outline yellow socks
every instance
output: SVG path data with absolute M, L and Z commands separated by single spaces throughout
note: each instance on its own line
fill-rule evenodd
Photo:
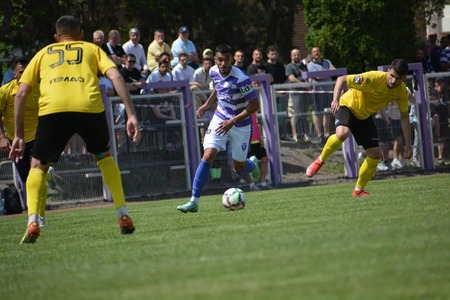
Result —
M 332 154 L 340 148 L 343 142 L 344 141 L 339 140 L 335 134 L 332 134 L 328 139 L 322 150 L 322 152 L 320 156 L 321 161 L 323 162 Z
M 356 184 L 356 187 L 360 189 L 364 189 L 367 184 L 372 178 L 376 172 L 377 165 L 379 161 L 379 159 L 373 159 L 367 156 L 361 166 Z
M 38 168 L 31 168 L 26 183 L 27 204 L 28 210 L 28 216 L 34 215 L 37 217 L 39 209 L 39 205 L 42 185 L 45 184 L 45 179 L 46 173 Z
M 40 217 L 44 217 L 46 212 L 46 208 L 47 192 L 48 191 L 47 187 L 46 180 L 44 180 L 40 189 L 39 194 L 38 214 Z
M 125 198 L 123 190 L 121 176 L 120 171 L 117 164 L 114 160 L 112 156 L 108 156 L 96 162 L 101 171 L 103 178 L 109 189 L 111 193 L 116 210 L 117 209 L 122 206 L 126 206 Z

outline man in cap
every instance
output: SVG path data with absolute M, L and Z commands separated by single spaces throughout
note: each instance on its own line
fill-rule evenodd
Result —
M 208 57 L 212 59 L 213 61 L 214 55 L 213 51 L 209 48 L 207 48 L 203 51 L 202 55 L 202 59 L 205 59 L 203 58 Z
M 195 45 L 192 41 L 188 39 L 189 35 L 189 29 L 185 26 L 181 26 L 179 29 L 179 36 L 172 44 L 171 50 L 173 55 L 173 60 L 170 62 L 173 68 L 179 61 L 179 53 L 186 53 L 188 60 L 188 64 L 195 69 L 199 66 L 199 62 L 200 62 Z
M 145 79 L 149 72 L 148 67 L 146 56 L 143 46 L 139 43 L 140 37 L 140 32 L 138 28 L 131 28 L 129 31 L 129 36 L 130 40 L 123 45 L 123 48 L 126 54 L 133 54 L 136 58 L 135 68 L 136 68 L 144 75 Z

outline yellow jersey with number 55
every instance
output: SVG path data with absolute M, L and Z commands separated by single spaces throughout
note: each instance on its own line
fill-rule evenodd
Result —
M 97 113 L 104 111 L 98 76 L 104 74 L 109 69 L 116 66 L 108 57 L 102 49 L 93 43 L 82 41 L 68 41 L 51 44 L 40 50 L 32 59 L 25 70 L 20 81 L 29 85 L 34 88 L 40 82 L 39 116 L 63 112 L 74 112 Z

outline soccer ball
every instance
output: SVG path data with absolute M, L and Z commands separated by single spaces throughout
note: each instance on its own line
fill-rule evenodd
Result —
M 246 197 L 244 193 L 241 189 L 237 188 L 229 188 L 229 189 L 225 191 L 222 197 L 222 202 L 224 207 L 232 211 L 242 209 L 245 207 L 245 203 Z

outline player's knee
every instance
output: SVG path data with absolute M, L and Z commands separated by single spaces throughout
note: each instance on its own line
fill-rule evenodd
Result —
M 380 158 L 381 160 L 381 148 L 379 147 L 374 147 L 376 148 L 365 149 L 367 157 L 378 161 Z

